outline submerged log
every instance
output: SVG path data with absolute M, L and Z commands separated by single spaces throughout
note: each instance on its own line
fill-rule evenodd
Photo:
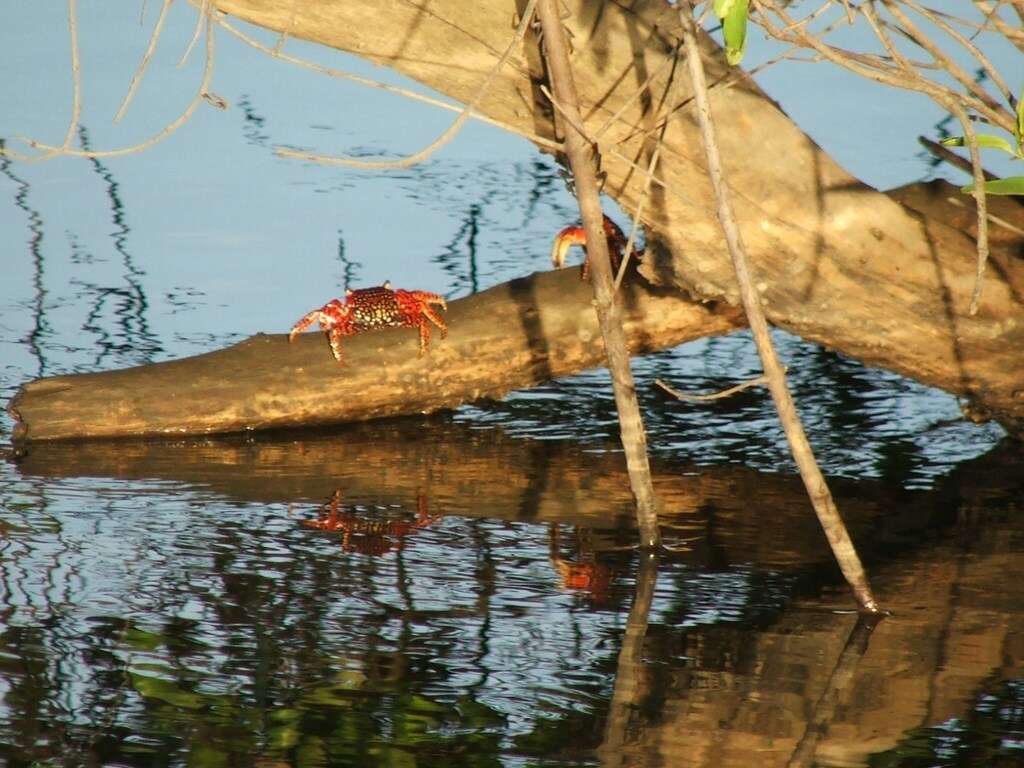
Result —
M 450 304 L 446 317 L 451 333 L 443 340 L 435 333 L 426 355 L 419 355 L 416 329 L 398 328 L 360 334 L 343 339 L 344 365 L 334 360 L 323 333 L 307 333 L 290 344 L 285 334 L 257 335 L 226 349 L 184 359 L 107 372 L 48 377 L 25 385 L 8 408 L 16 420 L 15 441 L 214 433 L 327 424 L 434 411 L 485 398 L 498 398 L 510 391 L 601 364 L 604 354 L 589 285 L 581 281 L 578 267 L 520 278 Z M 694 303 L 675 290 L 655 289 L 640 281 L 623 285 L 624 327 L 633 354 L 670 347 L 690 339 L 728 332 L 744 324 L 737 309 Z
M 875 366 L 884 367 L 966 398 L 977 417 L 993 416 L 1015 432 L 1024 429 L 1024 271 L 1019 239 L 992 254 L 978 315 L 968 315 L 975 270 L 975 243 L 968 233 L 949 225 L 944 214 L 924 215 L 856 180 L 815 144 L 741 71 L 727 68 L 715 44 L 704 39 L 713 107 L 723 134 L 720 141 L 737 214 L 769 320 L 780 327 Z M 643 272 L 654 284 L 684 288 L 700 298 L 736 300 L 735 282 L 715 215 L 691 103 L 692 91 L 676 60 L 680 38 L 677 11 L 662 0 L 642 0 L 628 4 L 568 1 L 565 22 L 573 39 L 573 64 L 588 134 L 600 139 L 607 192 L 631 212 L 644 194 L 646 166 L 664 127 L 657 177 L 666 185 L 654 184 L 643 218 L 652 248 Z M 395 69 L 464 103 L 470 102 L 512 36 L 507 0 L 437 0 L 428 6 L 397 0 L 324 0 L 313 8 L 287 0 L 214 0 L 219 10 L 266 28 L 338 48 Z M 477 111 L 518 131 L 552 140 L 551 106 L 538 87 L 545 79 L 534 39 L 528 36 L 478 103 Z

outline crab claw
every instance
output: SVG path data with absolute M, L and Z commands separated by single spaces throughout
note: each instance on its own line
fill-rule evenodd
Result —
M 564 265 L 566 253 L 574 245 L 586 246 L 586 234 L 583 226 L 571 226 L 563 229 L 556 235 L 552 247 L 551 255 L 553 267 L 560 268 Z M 617 269 L 622 260 L 627 243 L 627 239 L 621 229 L 605 214 L 603 220 L 603 229 L 607 242 L 609 254 L 613 268 Z M 589 269 L 589 260 L 585 257 L 582 276 L 586 279 Z M 639 251 L 633 251 L 639 256 Z
M 563 268 L 567 252 L 574 245 L 585 245 L 586 241 L 586 236 L 583 227 L 577 226 L 571 226 L 563 229 L 556 236 L 553 242 L 551 253 L 551 259 L 552 263 L 555 268 Z

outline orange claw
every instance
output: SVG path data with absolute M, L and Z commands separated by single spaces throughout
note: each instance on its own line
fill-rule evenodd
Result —
M 564 267 L 567 252 L 574 245 L 584 245 L 586 242 L 585 232 L 582 226 L 571 226 L 565 228 L 558 233 L 554 240 L 551 252 L 551 259 L 552 263 L 555 268 L 560 268 Z
M 574 245 L 586 246 L 586 235 L 583 226 L 571 226 L 563 229 L 556 236 L 553 242 L 551 253 L 552 265 L 557 268 L 563 268 L 568 250 Z M 609 254 L 613 269 L 617 270 L 622 260 L 627 240 L 622 231 L 608 216 L 603 215 L 603 226 L 608 245 Z M 589 259 L 585 258 L 583 266 L 582 277 L 586 278 L 589 271 Z

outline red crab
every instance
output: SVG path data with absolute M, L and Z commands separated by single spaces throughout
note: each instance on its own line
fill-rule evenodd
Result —
M 369 330 L 390 327 L 408 327 L 419 326 L 420 354 L 427 350 L 430 334 L 428 320 L 440 329 L 443 338 L 447 332 L 447 326 L 431 305 L 447 309 L 446 301 L 441 295 L 423 291 L 392 290 L 389 282 L 385 282 L 383 286 L 347 291 L 345 300 L 334 299 L 323 306 L 308 313 L 295 324 L 289 334 L 289 342 L 314 323 L 319 323 L 321 329 L 326 332 L 334 358 L 341 362 L 341 337 Z
M 556 236 L 553 243 L 551 254 L 552 263 L 556 268 L 560 268 L 564 265 L 566 255 L 570 247 L 574 245 L 586 246 L 586 235 L 583 226 L 571 226 L 563 229 Z M 609 253 L 613 270 L 618 270 L 621 263 L 627 242 L 627 238 L 617 224 L 606 215 L 603 218 L 604 231 L 607 239 Z M 586 280 L 589 270 L 589 259 L 585 258 L 581 277 Z M 633 254 L 638 257 L 642 253 L 634 249 Z

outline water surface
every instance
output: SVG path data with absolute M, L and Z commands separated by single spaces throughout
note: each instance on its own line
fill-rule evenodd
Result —
M 655 377 L 692 391 L 712 391 L 759 372 L 747 334 L 701 341 L 636 361 L 635 369 L 650 440 L 666 542 L 676 550 L 656 563 L 635 553 L 632 509 L 606 373 L 590 372 L 443 415 L 322 431 L 175 441 L 39 445 L 0 465 L 0 761 L 12 766 L 633 765 L 1012 765 L 1024 760 L 1021 455 L 996 426 L 964 423 L 954 398 L 779 333 L 809 433 L 889 616 L 876 626 L 859 622 L 794 472 L 767 395 L 758 391 L 699 407 L 672 402 L 652 385 Z M 196 354 L 259 332 L 283 332 L 310 307 L 345 289 L 389 280 L 456 298 L 545 266 L 551 233 L 576 218 L 556 165 L 523 142 L 476 125 L 425 165 L 385 175 L 312 167 L 273 157 L 273 146 L 291 144 L 380 156 L 416 150 L 443 130 L 449 115 L 283 67 L 222 36 L 214 87 L 230 109 L 203 108 L 180 133 L 140 154 L 96 161 L 0 162 L 0 400 L 36 376 L 114 368 Z M 86 101 L 76 144 L 104 149 L 142 139 L 174 117 L 195 91 L 199 58 L 176 70 L 195 12 L 177 3 L 138 100 L 120 127 L 109 124 L 154 20 L 152 7 L 139 27 L 137 6 L 84 5 L 80 32 Z M 51 101 L 69 92 L 62 7 L 17 3 L 4 26 L 0 91 L 0 136 L 27 134 L 58 142 L 67 123 Z M 893 186 L 929 173 L 920 161 L 897 179 L 881 157 L 863 175 Z M 288 49 L 385 79 L 386 72 L 291 41 Z

